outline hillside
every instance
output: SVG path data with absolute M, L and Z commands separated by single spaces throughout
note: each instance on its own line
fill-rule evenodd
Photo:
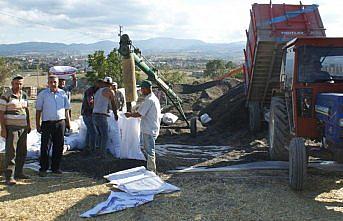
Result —
M 244 46 L 244 42 L 236 42 L 219 44 L 213 43 L 207 43 L 199 40 L 189 39 L 159 38 L 153 38 L 151 39 L 134 41 L 134 45 L 140 48 L 145 55 L 181 56 L 199 58 L 217 58 L 234 59 L 243 60 L 243 55 L 242 50 Z M 96 43 L 86 44 L 67 44 L 59 43 L 37 42 L 28 42 L 13 44 L 0 44 L 0 56 L 7 56 L 24 55 L 33 54 L 61 54 L 82 55 L 91 53 L 97 50 L 103 50 L 107 53 L 115 47 L 118 47 L 118 43 L 111 41 L 101 41 Z

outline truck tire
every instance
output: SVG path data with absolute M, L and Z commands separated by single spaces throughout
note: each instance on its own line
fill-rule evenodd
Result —
M 260 130 L 261 128 L 261 112 L 259 102 L 254 102 L 254 101 L 249 103 L 249 127 L 250 131 L 254 133 Z
M 296 137 L 291 140 L 289 148 L 289 181 L 290 187 L 294 190 L 299 191 L 303 189 L 306 178 L 307 170 L 307 155 L 305 146 L 304 141 L 302 138 Z
M 282 97 L 273 97 L 271 101 L 270 109 L 269 128 L 269 155 L 271 160 L 286 161 L 288 160 L 288 151 L 285 147 L 288 145 L 290 136 L 289 131 L 289 125 L 288 118 L 285 101 Z
M 194 117 L 192 119 L 191 117 L 190 124 L 190 133 L 191 137 L 196 137 L 197 135 L 197 119 L 198 118 Z

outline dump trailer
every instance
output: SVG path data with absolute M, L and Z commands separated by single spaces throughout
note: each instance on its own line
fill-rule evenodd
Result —
M 250 126 L 251 131 L 257 131 L 263 118 L 268 122 L 268 131 L 269 155 L 272 160 L 289 160 L 289 184 L 293 190 L 302 190 L 306 181 L 307 165 L 310 150 L 305 144 L 305 140 L 313 140 L 321 143 L 321 150 L 329 151 L 337 162 L 343 162 L 343 38 L 325 38 L 325 31 L 320 16 L 317 5 L 304 5 L 268 4 L 262 5 L 254 4 L 251 11 L 251 22 L 247 35 L 248 39 L 245 54 L 244 68 L 247 103 L 249 108 Z
M 259 131 L 263 118 L 264 109 L 269 107 L 273 90 L 280 88 L 280 69 L 282 61 L 282 49 L 287 42 L 295 37 L 310 36 L 325 36 L 325 32 L 318 9 L 318 5 L 302 5 L 274 4 L 253 4 L 250 13 L 251 18 L 249 28 L 246 32 L 247 40 L 246 47 L 244 51 L 245 63 L 243 68 L 245 76 L 247 103 L 249 110 L 249 124 L 250 130 L 254 132 Z

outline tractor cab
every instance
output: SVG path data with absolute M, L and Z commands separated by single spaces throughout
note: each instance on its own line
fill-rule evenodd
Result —
M 297 38 L 287 43 L 283 49 L 283 56 L 280 75 L 281 85 L 279 93 L 284 95 L 282 99 L 274 97 L 271 103 L 271 121 L 270 134 L 273 136 L 280 130 L 276 125 L 286 121 L 284 128 L 289 130 L 289 135 L 282 143 L 289 152 L 290 172 L 290 184 L 295 189 L 301 189 L 306 169 L 307 156 L 308 151 L 305 150 L 304 140 L 307 139 L 322 141 L 324 147 L 331 151 L 335 159 L 340 162 L 343 162 L 343 38 L 308 37 L 304 38 Z M 271 151 L 273 155 L 279 157 L 281 156 L 286 157 L 286 151 L 278 152 L 283 149 L 280 146 Z M 281 110 L 288 114 L 280 118 Z M 271 141 L 275 143 L 275 137 Z
M 317 103 L 321 98 L 320 93 L 343 93 L 343 38 L 298 38 L 289 42 L 284 48 L 283 62 L 281 69 L 281 81 L 283 85 L 282 89 L 285 90 L 286 98 L 288 104 L 291 124 L 290 128 L 293 135 L 301 137 L 314 139 L 318 138 L 321 139 L 322 132 L 318 127 L 318 119 L 315 108 Z

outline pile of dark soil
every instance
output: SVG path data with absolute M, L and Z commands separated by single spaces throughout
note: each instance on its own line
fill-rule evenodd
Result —
M 232 88 L 228 92 L 212 102 L 207 106 L 200 111 L 199 117 L 204 114 L 208 114 L 212 119 L 207 126 L 210 127 L 214 127 L 220 130 L 236 130 L 242 128 L 248 128 L 248 115 L 247 110 L 245 106 L 246 100 L 244 92 L 244 84 L 239 84 Z
M 62 170 L 67 171 L 79 172 L 93 178 L 98 179 L 102 179 L 106 175 L 116 172 L 136 167 L 140 166 L 144 166 L 146 165 L 145 161 L 138 160 L 122 159 L 117 159 L 109 155 L 105 158 L 99 158 L 97 153 L 90 154 L 85 156 L 82 152 L 78 151 L 68 151 L 62 158 L 61 167 L 62 165 Z

